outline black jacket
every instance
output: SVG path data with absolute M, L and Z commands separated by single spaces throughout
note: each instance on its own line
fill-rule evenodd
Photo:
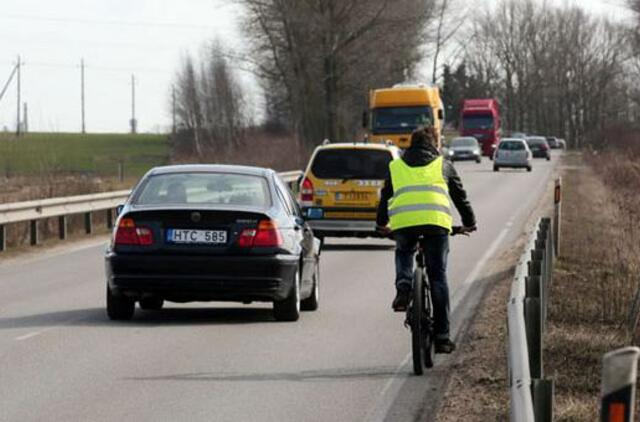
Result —
M 462 224 L 467 227 L 472 227 L 476 225 L 475 215 L 469 202 L 461 180 L 456 171 L 452 163 L 448 160 L 444 160 L 443 165 L 443 175 L 448 187 L 450 198 L 461 216 Z M 407 149 L 402 158 L 405 163 L 411 167 L 416 167 L 428 165 L 440 156 L 439 152 L 432 146 L 428 144 L 418 144 Z M 377 217 L 376 221 L 379 226 L 385 226 L 389 223 L 388 208 L 389 199 L 393 197 L 393 188 L 390 175 L 385 181 L 381 194 L 381 198 L 377 212 Z M 442 234 L 447 233 L 445 229 L 438 226 L 423 226 L 420 231 L 435 234 Z

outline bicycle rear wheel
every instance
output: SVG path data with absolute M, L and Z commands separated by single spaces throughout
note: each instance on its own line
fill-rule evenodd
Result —
M 424 286 L 423 273 L 418 267 L 414 273 L 414 282 L 413 287 L 412 302 L 409 309 L 410 315 L 409 315 L 412 337 L 412 346 L 413 368 L 416 375 L 423 375 L 423 361 L 425 346 L 425 336 L 423 331 L 424 299 Z
M 422 329 L 424 341 L 423 351 L 424 353 L 423 360 L 425 368 L 432 368 L 434 364 L 435 356 L 433 325 L 433 310 L 429 285 L 428 284 L 428 280 L 423 280 L 423 294 L 424 312 L 423 316 Z

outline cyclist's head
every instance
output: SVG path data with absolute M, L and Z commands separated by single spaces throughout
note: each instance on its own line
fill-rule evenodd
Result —
M 411 136 L 411 147 L 430 146 L 437 148 L 437 132 L 433 126 L 429 125 L 420 127 L 413 132 Z

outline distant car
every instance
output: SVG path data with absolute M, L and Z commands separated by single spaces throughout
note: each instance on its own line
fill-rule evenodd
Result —
M 550 148 L 545 137 L 537 136 L 527 137 L 526 141 L 531 152 L 534 158 L 545 158 L 548 162 L 551 158 Z
M 526 168 L 527 171 L 532 171 L 531 159 L 532 155 L 525 140 L 516 138 L 506 138 L 502 139 L 494 156 L 494 164 L 493 169 L 496 173 L 501 168 Z
M 467 160 L 473 160 L 480 164 L 481 160 L 481 148 L 476 138 L 472 137 L 460 137 L 452 139 L 447 148 L 447 153 L 446 157 L 452 161 Z
M 526 133 L 520 132 L 512 132 L 509 138 L 524 139 L 528 136 Z
M 315 235 L 322 239 L 326 237 L 377 237 L 376 226 L 376 213 L 380 198 L 380 192 L 389 173 L 389 163 L 400 156 L 400 150 L 393 145 L 369 143 L 330 143 L 316 148 L 309 162 L 300 186 L 300 202 L 304 214 Z
M 558 138 L 554 137 L 546 137 L 547 142 L 550 148 L 552 149 L 556 149 L 561 148 Z
M 559 148 L 564 149 L 566 149 L 566 141 L 563 139 L 558 139 Z
M 107 315 L 114 320 L 130 320 L 133 316 L 136 301 L 142 309 L 159 310 L 165 301 L 181 302 L 202 301 L 272 302 L 276 320 L 293 321 L 298 319 L 300 310 L 316 310 L 318 305 L 320 241 L 314 237 L 289 189 L 274 171 L 255 167 L 215 165 L 178 165 L 152 169 L 140 181 L 118 215 L 111 243 L 106 253 L 107 288 L 106 297 Z

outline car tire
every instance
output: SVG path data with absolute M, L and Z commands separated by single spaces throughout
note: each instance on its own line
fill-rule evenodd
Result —
M 495 172 L 499 172 L 499 166 L 495 165 L 493 167 L 493 171 Z
M 532 167 L 530 166 L 529 166 L 526 168 L 527 172 L 531 172 L 532 171 Z
M 140 300 L 139 303 L 140 308 L 144 310 L 157 311 L 162 309 L 164 302 L 165 301 L 161 298 L 153 297 L 149 298 L 145 298 Z
M 295 272 L 293 283 L 293 287 L 288 297 L 283 300 L 273 302 L 273 312 L 274 316 L 277 321 L 288 321 L 290 322 L 298 320 L 300 315 L 300 272 L 299 270 Z
M 476 163 L 480 164 L 482 160 L 480 159 L 482 158 L 478 158 L 474 161 L 476 161 Z
M 316 263 L 316 268 L 313 277 L 313 282 L 312 293 L 308 298 L 301 301 L 300 307 L 302 311 L 314 311 L 318 309 L 319 305 L 320 272 L 318 263 Z
M 119 297 L 114 295 L 107 286 L 106 299 L 107 316 L 112 320 L 131 320 L 135 311 L 135 301 L 132 300 L 123 296 Z
M 551 159 L 550 155 L 549 157 L 548 155 L 546 158 L 547 161 L 550 161 Z

